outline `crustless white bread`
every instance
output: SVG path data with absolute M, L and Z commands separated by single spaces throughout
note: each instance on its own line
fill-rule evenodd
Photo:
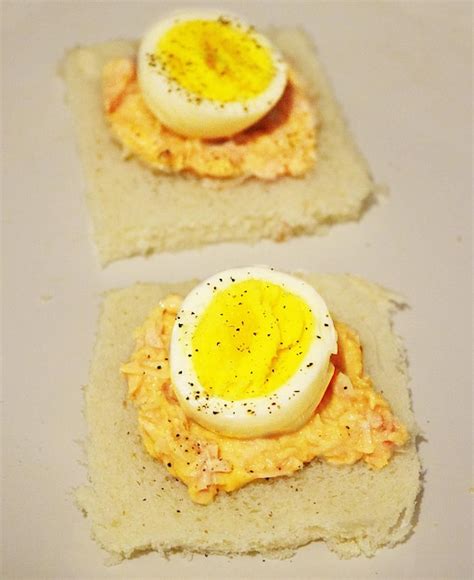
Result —
M 345 322 L 359 333 L 364 350 L 365 367 L 376 388 L 382 391 L 395 413 L 411 432 L 411 442 L 381 470 L 373 470 L 360 463 L 350 466 L 333 466 L 315 460 L 291 476 L 253 483 L 231 494 L 220 493 L 215 502 L 207 506 L 196 505 L 189 499 L 186 487 L 167 473 L 166 469 L 146 453 L 137 432 L 136 410 L 125 403 L 127 386 L 119 371 L 120 365 L 127 360 L 134 347 L 133 330 L 140 325 L 159 300 L 171 292 L 185 295 L 194 284 L 137 285 L 108 293 L 104 301 L 89 382 L 85 392 L 86 414 L 89 430 L 86 446 L 89 482 L 77 491 L 77 502 L 90 519 L 93 535 L 100 545 L 120 560 L 142 551 L 155 550 L 161 554 L 179 551 L 223 554 L 260 553 L 276 557 L 287 557 L 298 547 L 311 541 L 322 540 L 341 557 L 372 555 L 377 549 L 403 541 L 412 530 L 416 501 L 420 488 L 420 465 L 416 448 L 416 426 L 411 409 L 404 350 L 391 328 L 392 315 L 401 302 L 399 297 L 377 286 L 349 276 L 305 276 L 322 295 L 335 319 Z
M 300 74 L 316 107 L 320 125 L 315 169 L 303 178 L 282 178 L 272 183 L 251 179 L 243 182 L 202 179 L 192 176 L 158 174 L 134 159 L 126 159 L 123 151 L 113 139 L 104 118 L 101 90 L 101 73 L 104 63 L 112 57 L 129 56 L 136 53 L 136 42 L 117 41 L 70 50 L 61 66 L 67 89 L 67 99 L 72 110 L 82 159 L 86 174 L 88 205 L 91 213 L 96 243 L 102 264 L 134 255 L 192 247 L 214 242 L 233 240 L 252 242 L 265 237 L 280 241 L 294 235 L 317 232 L 327 225 L 359 218 L 372 194 L 374 186 L 366 164 L 351 137 L 327 79 L 307 36 L 299 30 L 278 29 L 268 33 L 291 64 Z

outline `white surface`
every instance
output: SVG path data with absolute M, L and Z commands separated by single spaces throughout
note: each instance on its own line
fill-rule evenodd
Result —
M 154 3 L 3 3 L 3 114 L 4 128 L 3 187 L 3 344 L 5 363 L 3 382 L 3 576 L 7 578 L 255 577 L 264 578 L 347 577 L 468 578 L 472 572 L 471 485 L 470 277 L 471 227 L 471 3 L 249 3 L 244 11 L 236 4 L 225 5 L 259 24 L 304 25 L 312 34 L 357 138 L 379 182 L 388 184 L 392 194 L 366 214 L 360 223 L 335 227 L 326 237 L 297 239 L 281 245 L 265 242 L 253 247 L 225 244 L 199 250 L 120 262 L 101 272 L 91 244 L 83 195 L 83 180 L 61 83 L 54 70 L 66 47 L 119 37 L 138 36 L 161 11 Z M 85 479 L 78 442 L 84 435 L 81 385 L 86 384 L 101 291 L 141 280 L 171 281 L 207 276 L 218 270 L 250 263 L 268 263 L 281 269 L 356 273 L 404 293 L 412 307 L 397 317 L 397 330 L 404 338 L 409 352 L 415 413 L 427 440 L 419 446 L 427 476 L 418 525 L 409 542 L 369 559 L 340 561 L 321 544 L 303 547 L 291 561 L 264 561 L 260 558 L 204 558 L 163 560 L 152 554 L 109 568 L 103 566 L 104 555 L 90 538 L 88 524 L 71 502 L 70 490 Z

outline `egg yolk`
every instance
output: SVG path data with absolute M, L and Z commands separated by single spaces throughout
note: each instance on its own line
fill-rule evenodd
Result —
M 233 401 L 264 396 L 273 393 L 291 378 L 303 361 L 314 335 L 315 320 L 311 310 L 304 300 L 278 285 L 260 280 L 247 280 L 236 283 L 216 293 L 200 319 L 192 337 L 193 363 L 196 374 L 202 386 L 210 395 Z
M 253 98 L 266 90 L 274 75 L 274 68 L 270 52 L 267 48 L 263 47 L 252 34 L 251 29 L 246 29 L 224 18 L 216 20 L 192 20 L 178 23 L 167 31 L 158 41 L 155 54 L 150 58 L 152 63 L 160 62 L 166 75 L 188 91 L 202 98 L 221 102 L 244 101 Z

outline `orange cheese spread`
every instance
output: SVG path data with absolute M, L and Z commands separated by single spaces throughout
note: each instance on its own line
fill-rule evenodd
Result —
M 302 176 L 314 167 L 316 158 L 317 124 L 312 106 L 295 74 L 291 73 L 287 87 L 282 97 L 272 110 L 260 121 L 248 129 L 228 139 L 206 140 L 181 136 L 163 126 L 146 105 L 137 81 L 135 60 L 122 58 L 109 61 L 103 69 L 103 96 L 105 113 L 112 133 L 127 153 L 134 155 L 148 166 L 159 171 L 169 173 L 189 172 L 200 177 L 223 178 L 241 178 L 256 177 L 263 180 L 273 180 L 282 176 Z
M 337 465 L 350 465 L 360 460 L 377 469 L 385 466 L 397 448 L 402 446 L 410 439 L 407 430 L 394 416 L 385 398 L 374 389 L 371 379 L 364 374 L 362 350 L 357 333 L 341 322 L 335 322 L 338 338 L 338 354 L 332 357 L 335 372 L 323 399 L 308 422 L 300 429 L 287 434 L 243 440 L 224 436 L 206 429 L 185 416 L 173 391 L 168 358 L 171 333 L 181 301 L 178 296 L 170 296 L 155 309 L 136 333 L 136 347 L 129 361 L 120 368 L 128 381 L 130 399 L 138 408 L 138 428 L 148 454 L 164 463 L 171 474 L 185 483 L 193 501 L 202 504 L 211 503 L 219 490 L 231 492 L 254 480 L 292 474 L 315 458 Z

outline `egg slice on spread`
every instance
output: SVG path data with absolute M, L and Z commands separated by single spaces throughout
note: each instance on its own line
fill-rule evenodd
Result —
M 298 278 L 264 267 L 247 267 L 218 273 L 197 286 L 184 300 L 173 328 L 170 345 L 170 371 L 175 393 L 186 415 L 207 428 L 230 437 L 251 438 L 293 431 L 302 426 L 309 418 L 320 401 L 334 372 L 330 357 L 337 352 L 337 336 L 325 302 L 313 287 Z
M 287 82 L 287 68 L 278 50 L 262 35 L 238 18 L 210 12 L 194 12 L 179 14 L 161 21 L 151 28 L 141 42 L 138 57 L 138 79 L 145 101 L 149 108 L 163 124 L 177 133 L 189 137 L 212 138 L 228 137 L 252 125 L 266 114 L 282 96 Z

